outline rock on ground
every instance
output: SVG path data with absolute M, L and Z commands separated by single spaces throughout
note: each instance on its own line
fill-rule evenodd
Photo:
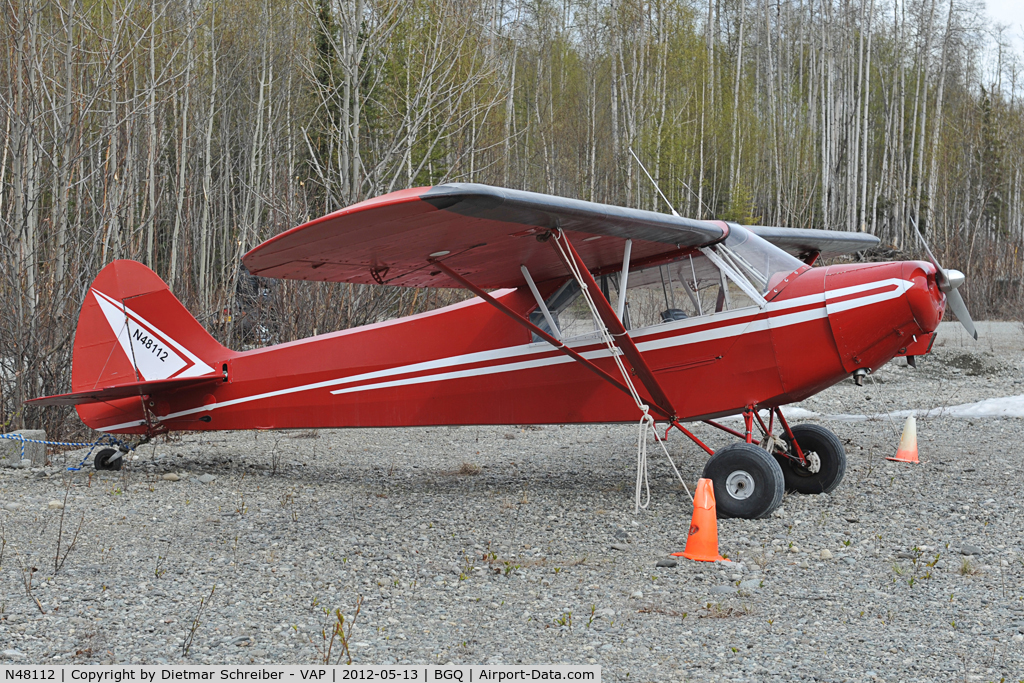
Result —
M 47 449 L 46 445 L 35 442 L 48 440 L 45 430 L 17 430 L 5 434 L 4 438 L 0 438 L 0 466 L 20 468 L 24 460 L 30 461 L 28 466 L 45 466 Z M 13 437 L 21 436 L 25 441 Z

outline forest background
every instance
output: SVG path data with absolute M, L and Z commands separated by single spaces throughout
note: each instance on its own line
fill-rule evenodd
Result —
M 70 356 L 79 307 L 95 273 L 114 258 L 136 259 L 154 268 L 216 337 L 235 348 L 293 339 L 425 310 L 461 297 L 462 292 L 270 281 L 251 277 L 240 267 L 241 254 L 273 234 L 365 198 L 398 189 L 456 181 L 480 182 L 661 211 L 667 210 L 626 152 L 634 148 L 682 215 L 755 223 L 871 232 L 885 245 L 874 257 L 920 257 L 913 224 L 927 236 L 941 261 L 968 274 L 963 291 L 975 318 L 1021 317 L 1024 138 L 1021 58 L 1003 29 L 989 25 L 979 4 L 958 0 L 200 0 L 5 0 L 0 27 L 0 250 L 0 428 L 41 426 L 57 437 L 82 429 L 70 409 L 24 409 L 23 399 L 70 390 Z

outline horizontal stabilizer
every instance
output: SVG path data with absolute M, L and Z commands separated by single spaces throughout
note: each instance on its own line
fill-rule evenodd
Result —
M 39 406 L 68 405 L 77 405 L 106 402 L 118 399 L 146 396 L 179 389 L 223 381 L 223 377 L 217 373 L 202 376 L 135 382 L 69 393 L 30 399 L 25 403 Z
M 867 233 L 812 229 L 759 226 L 745 226 L 749 230 L 760 237 L 791 254 L 800 258 L 817 253 L 822 258 L 832 258 L 865 250 L 877 246 L 880 242 L 878 238 Z

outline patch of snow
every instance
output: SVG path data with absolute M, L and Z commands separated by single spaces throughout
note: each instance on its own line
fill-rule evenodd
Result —
M 889 418 L 905 418 L 912 415 L 916 417 L 948 417 L 968 419 L 981 418 L 1024 418 L 1024 395 L 992 398 L 976 402 L 935 408 L 924 410 L 905 410 L 888 413 Z M 788 407 L 783 411 L 788 421 L 800 419 L 815 418 L 849 422 L 887 419 L 887 413 L 879 413 L 871 415 L 857 414 L 823 414 L 797 407 Z M 718 419 L 719 422 L 742 421 L 742 415 L 735 415 Z M 767 418 L 767 411 L 762 411 L 762 417 Z
M 828 416 L 798 407 L 784 407 L 784 414 L 787 420 L 806 418 L 826 417 L 834 420 L 836 416 Z M 738 414 L 716 419 L 715 422 L 743 421 L 743 414 Z M 767 410 L 760 410 L 759 412 L 763 419 L 768 419 L 769 414 Z M 860 419 L 867 419 L 864 415 Z
M 906 410 L 889 412 L 887 416 L 904 418 L 912 415 L 916 417 L 948 417 L 969 419 L 978 418 L 1024 418 L 1024 395 L 992 398 L 976 402 L 935 408 L 924 410 Z M 879 413 L 872 415 L 842 414 L 821 414 L 796 408 L 785 411 L 787 418 L 816 417 L 840 421 L 860 421 L 886 419 L 887 413 Z
M 1024 417 L 1024 395 L 1011 396 L 986 399 L 981 401 L 953 406 L 936 408 L 926 411 L 900 411 L 897 415 L 904 416 L 912 414 L 916 416 L 945 416 L 965 418 L 987 418 Z

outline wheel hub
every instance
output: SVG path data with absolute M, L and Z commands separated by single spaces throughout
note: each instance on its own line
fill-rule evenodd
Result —
M 821 468 L 821 460 L 817 453 L 813 452 L 805 453 L 805 457 L 807 464 L 806 469 L 808 473 L 815 474 L 819 472 Z
M 726 489 L 730 496 L 735 499 L 740 500 L 746 499 L 754 493 L 755 485 L 753 477 L 747 472 L 743 470 L 736 470 L 727 476 L 726 485 Z

